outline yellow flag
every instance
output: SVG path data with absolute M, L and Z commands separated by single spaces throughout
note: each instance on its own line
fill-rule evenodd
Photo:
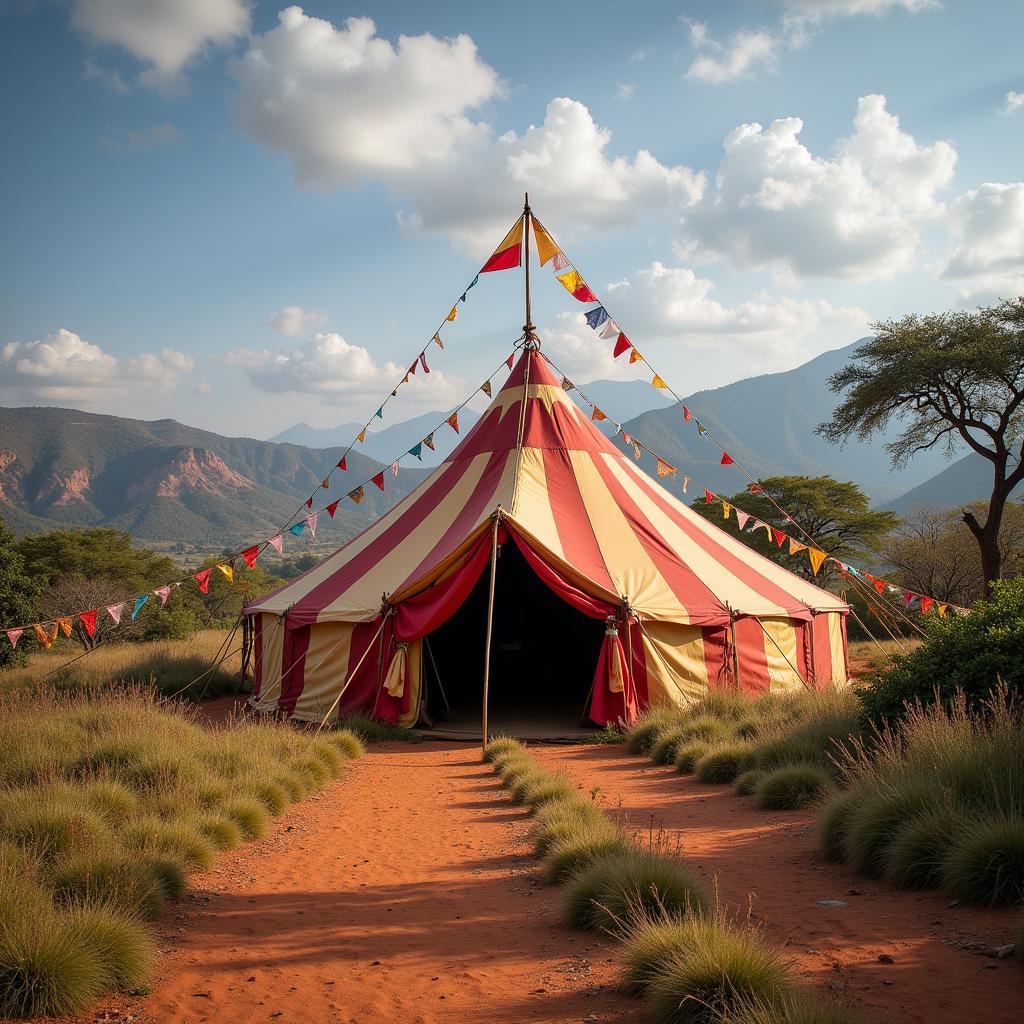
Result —
M 222 564 L 218 564 L 217 568 L 222 572 L 229 582 L 233 582 L 233 570 L 230 565 Z
M 66 637 L 70 637 L 72 632 L 72 626 L 70 620 L 67 618 L 62 618 L 57 620 L 57 624 Z
M 728 502 L 723 500 L 722 503 L 723 519 L 728 519 L 730 515 L 732 508 L 731 504 Z
M 630 358 L 629 360 L 630 364 L 643 360 L 643 357 L 635 347 L 632 347 L 630 354 Z
M 446 319 L 450 322 L 456 320 L 458 314 L 457 307 L 452 307 L 452 308 Z
M 663 389 L 667 387 L 665 383 L 660 377 L 659 375 L 655 374 L 652 381 L 652 385 L 656 388 Z
M 657 461 L 657 476 L 662 477 L 673 475 L 677 472 L 675 468 L 672 467 L 659 458 Z
M 361 443 L 365 441 L 366 432 L 366 428 L 364 428 L 357 437 L 357 441 Z
M 788 552 L 790 556 L 795 555 L 801 551 L 807 549 L 807 545 L 801 543 L 792 538 L 788 538 Z
M 562 274 L 556 276 L 556 278 L 570 294 L 574 294 L 584 283 L 577 270 L 573 269 Z
M 324 489 L 328 489 L 330 486 L 329 479 L 324 478 L 321 483 L 321 487 Z
M 531 215 L 534 232 L 537 245 L 539 262 L 542 266 L 548 262 L 560 250 L 546 230 L 535 217 Z
M 937 603 L 937 611 L 940 617 L 944 617 L 947 611 L 948 605 L 944 603 Z
M 41 625 L 36 624 L 33 628 L 36 636 L 39 641 L 44 647 L 48 649 L 52 646 L 53 640 L 42 627 Z
M 826 552 L 819 549 L 812 548 L 808 548 L 808 554 L 814 575 L 816 576 L 827 556 Z

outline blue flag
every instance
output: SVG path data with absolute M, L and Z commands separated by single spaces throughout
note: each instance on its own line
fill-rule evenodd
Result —
M 305 521 L 302 521 L 290 527 L 289 530 L 293 535 L 297 537 L 301 535 L 304 530 L 306 525 Z
M 413 455 L 422 461 L 422 442 L 415 444 L 408 452 Z
M 139 612 L 149 599 L 149 594 L 140 596 L 135 599 L 134 606 L 130 619 L 135 620 Z
M 587 323 L 590 328 L 595 330 L 609 319 L 609 315 L 603 306 L 599 306 L 587 312 L 585 316 Z

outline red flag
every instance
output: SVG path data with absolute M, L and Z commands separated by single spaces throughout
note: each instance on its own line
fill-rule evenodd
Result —
M 734 463 L 734 461 L 728 453 L 723 451 L 720 464 L 723 465 L 730 465 Z
M 242 556 L 248 568 L 254 568 L 259 552 L 259 545 L 255 545 L 242 552 Z
M 748 489 L 751 494 L 757 494 L 762 493 L 762 489 L 759 485 L 755 483 L 751 483 L 748 488 Z
M 372 478 L 372 482 L 382 491 L 384 490 L 384 473 L 380 472 Z
M 212 568 L 207 568 L 193 575 L 197 581 L 200 592 L 208 595 Z
M 347 462 L 345 457 L 342 457 L 338 463 L 337 468 L 344 472 L 347 471 Z
M 592 420 L 597 421 L 603 421 L 607 418 L 605 413 L 596 405 L 592 407 Z
M 510 269 L 521 265 L 523 228 L 523 219 L 520 218 L 499 245 L 492 255 L 481 268 L 480 273 Z
M 683 406 L 683 410 L 684 422 L 689 422 L 692 417 L 692 413 L 687 407 Z
M 785 539 L 785 535 L 780 531 L 778 529 L 772 528 L 772 533 L 776 542 L 777 546 L 781 547 Z
M 705 500 L 706 504 L 711 504 L 715 499 L 715 495 L 711 492 L 706 489 L 704 492 L 705 496 Z
M 885 592 L 886 585 L 885 581 L 881 579 L 875 578 L 873 581 L 876 592 L 881 595 Z
M 458 435 L 459 431 L 458 413 L 456 410 L 449 418 L 448 416 L 447 422 Z
M 326 507 L 326 510 L 331 518 L 333 519 L 336 512 L 339 504 L 339 500 L 336 500 Z
M 624 333 L 620 332 L 613 351 L 613 358 L 616 358 L 624 352 L 628 350 L 633 346 Z
M 921 610 L 922 614 L 927 614 L 934 602 L 932 597 L 922 596 L 921 601 Z
M 311 497 L 307 499 L 305 503 L 306 507 L 311 508 L 313 503 L 313 498 Z
M 430 370 L 427 364 L 426 360 L 425 351 L 421 353 L 419 359 L 425 374 L 429 374 Z
M 79 614 L 79 618 L 86 632 L 91 639 L 94 635 L 97 617 L 98 613 L 98 609 L 94 609 Z
M 513 366 L 513 360 L 514 354 L 510 354 L 506 361 L 509 370 L 511 370 Z

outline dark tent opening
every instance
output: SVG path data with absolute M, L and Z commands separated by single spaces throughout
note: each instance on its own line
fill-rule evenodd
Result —
M 604 621 L 588 618 L 560 599 L 535 575 L 513 542 L 502 545 L 497 563 L 489 695 L 489 733 L 529 736 L 570 735 L 593 725 L 585 718 L 605 628 Z M 483 673 L 490 571 L 488 567 L 456 615 L 427 637 L 422 658 L 426 711 L 437 729 L 478 735 L 481 725 Z

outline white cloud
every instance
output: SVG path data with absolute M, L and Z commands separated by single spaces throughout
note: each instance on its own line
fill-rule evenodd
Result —
M 326 322 L 326 313 L 320 310 L 314 309 L 306 310 L 298 306 L 287 306 L 268 317 L 267 324 L 276 332 L 285 336 L 297 337 L 308 333 Z
M 789 12 L 816 19 L 831 16 L 882 15 L 896 9 L 902 9 L 911 13 L 942 6 L 939 0 L 781 0 L 783 6 Z
M 1002 110 L 1003 114 L 1010 114 L 1024 107 L 1024 92 L 1020 92 L 1012 90 L 1007 92 Z
M 317 333 L 292 349 L 279 351 L 240 348 L 221 358 L 224 363 L 241 368 L 256 387 L 271 394 L 290 394 L 314 396 L 331 403 L 344 399 L 377 401 L 395 387 L 409 368 L 390 361 L 379 366 L 365 347 L 348 343 L 339 333 Z M 400 392 L 403 400 L 436 408 L 456 401 L 465 390 L 461 381 L 433 368 L 428 376 L 420 366 Z M 428 350 L 428 365 L 432 356 Z
M 128 93 L 128 87 L 119 72 L 115 69 L 108 69 L 96 64 L 92 59 L 87 59 L 83 76 L 88 80 L 98 81 L 113 92 L 120 94 Z
M 113 397 L 134 393 L 142 386 L 162 391 L 175 386 L 178 377 L 194 368 L 193 357 L 168 348 L 160 354 L 142 354 L 121 360 L 71 331 L 62 328 L 41 339 L 7 343 L 0 350 L 0 388 L 13 390 L 19 399 L 61 400 L 89 406 Z
M 163 87 L 174 86 L 187 63 L 210 45 L 226 45 L 249 30 L 250 12 L 246 0 L 73 0 L 72 25 L 96 43 L 121 47 L 149 67 L 142 77 L 146 83 Z
M 953 247 L 941 274 L 945 279 L 966 281 L 966 286 L 962 298 L 1003 297 L 1024 293 L 1024 182 L 1010 183 L 987 183 L 956 198 L 949 206 L 947 223 L 953 237 Z
M 714 84 L 752 77 L 756 71 L 775 68 L 783 40 L 771 32 L 761 29 L 754 30 L 743 28 L 732 34 L 727 44 L 723 45 L 712 40 L 704 23 L 692 22 L 690 26 L 690 40 L 699 53 L 686 73 L 687 78 Z
M 631 83 L 620 83 L 617 87 L 616 94 L 619 99 L 627 100 L 631 98 L 635 91 L 635 84 Z
M 406 229 L 444 232 L 475 253 L 488 252 L 528 189 L 542 211 L 544 199 L 558 198 L 561 222 L 583 227 L 631 224 L 641 214 L 663 210 L 669 202 L 687 203 L 699 195 L 704 179 L 684 167 L 665 167 L 644 149 L 629 157 L 609 155 L 610 132 L 596 124 L 585 106 L 568 98 L 554 99 L 547 107 L 544 124 L 497 136 L 488 121 L 471 119 L 470 113 L 502 92 L 498 74 L 481 60 L 469 36 L 442 41 L 430 35 L 399 38 L 397 45 L 376 36 L 375 24 L 367 18 L 349 19 L 340 29 L 293 6 L 281 13 L 279 26 L 252 41 L 248 52 L 232 66 L 240 87 L 236 110 L 239 126 L 260 144 L 290 157 L 300 186 L 326 189 L 370 180 L 383 182 L 404 205 L 401 220 Z
M 646 61 L 654 52 L 654 48 L 651 46 L 644 46 L 636 50 L 630 55 L 629 60 L 632 63 L 640 63 Z
M 685 217 L 681 249 L 688 257 L 706 260 L 725 257 L 738 269 L 763 269 L 799 276 L 866 278 L 888 275 L 909 266 L 917 255 L 920 225 L 944 211 L 937 194 L 952 180 L 957 151 L 945 140 L 923 146 L 901 128 L 898 119 L 887 111 L 885 97 L 874 95 L 860 98 L 852 134 L 841 140 L 832 159 L 814 155 L 798 140 L 804 122 L 793 117 L 776 120 L 766 129 L 757 123 L 741 125 L 727 136 L 714 187 Z

